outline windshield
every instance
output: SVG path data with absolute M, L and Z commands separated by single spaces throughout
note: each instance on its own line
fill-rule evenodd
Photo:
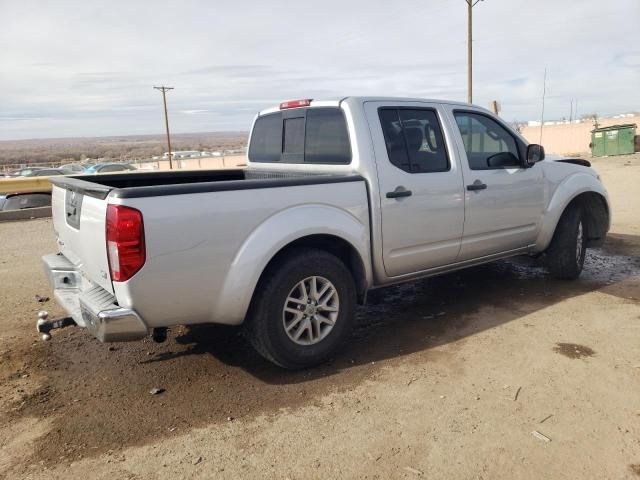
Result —
M 30 208 L 43 207 L 51 205 L 51 195 L 48 193 L 34 193 L 32 194 L 21 194 L 9 196 L 9 198 L 3 197 L 2 204 L 0 210 L 6 211 L 11 210 L 18 210 Z

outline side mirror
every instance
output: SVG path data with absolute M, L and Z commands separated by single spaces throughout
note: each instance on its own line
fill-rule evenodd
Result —
M 545 154 L 544 147 L 538 144 L 528 144 L 526 154 L 526 159 L 528 166 L 532 166 L 536 163 L 543 160 L 545 158 Z

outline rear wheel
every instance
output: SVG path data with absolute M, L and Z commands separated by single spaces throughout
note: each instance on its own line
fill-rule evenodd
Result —
M 247 320 L 246 332 L 249 339 L 258 352 L 267 359 L 280 366 L 291 369 L 308 367 L 328 360 L 349 336 L 353 322 L 356 299 L 356 289 L 351 273 L 340 259 L 327 252 L 320 250 L 306 248 L 293 251 L 266 271 L 257 287 Z
M 582 208 L 576 205 L 567 208 L 561 217 L 551 242 L 546 252 L 546 263 L 549 270 L 554 277 L 561 279 L 577 279 L 583 268 L 586 252 L 587 231 Z

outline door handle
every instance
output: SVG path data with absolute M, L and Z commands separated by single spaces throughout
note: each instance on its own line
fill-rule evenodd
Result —
M 386 193 L 386 198 L 395 198 L 408 197 L 412 195 L 412 191 L 411 190 L 407 190 L 403 187 L 399 186 L 394 191 Z
M 483 181 L 477 180 L 472 184 L 470 185 L 465 186 L 468 191 L 476 191 L 483 190 L 487 188 L 487 185 L 482 182 Z

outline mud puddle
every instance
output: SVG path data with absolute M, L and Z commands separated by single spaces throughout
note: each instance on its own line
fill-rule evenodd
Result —
M 596 352 L 589 347 L 582 345 L 571 343 L 557 343 L 554 349 L 555 352 L 565 356 L 572 359 L 577 359 L 594 356 Z

